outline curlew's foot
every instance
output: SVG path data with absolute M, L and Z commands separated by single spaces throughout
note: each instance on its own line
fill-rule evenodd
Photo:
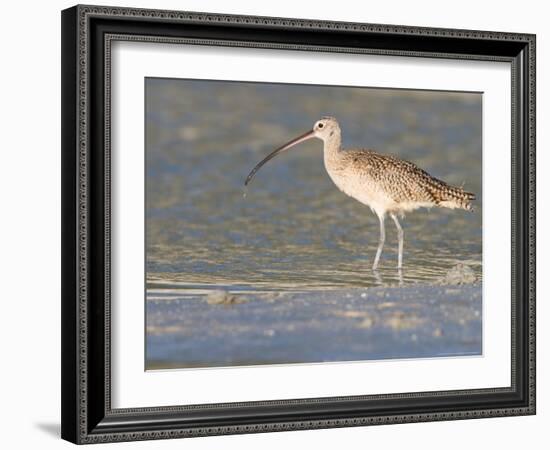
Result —
M 372 272 L 375 280 L 377 284 L 381 286 L 384 284 L 383 281 L 382 277 L 379 271 L 377 270 L 373 270 Z
M 404 282 L 403 276 L 403 272 L 401 268 L 398 268 L 397 272 L 398 274 L 398 284 L 399 286 L 403 286 Z

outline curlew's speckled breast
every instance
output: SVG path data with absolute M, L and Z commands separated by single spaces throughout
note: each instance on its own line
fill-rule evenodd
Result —
M 325 167 L 332 180 L 341 191 L 367 205 L 379 215 L 388 212 L 396 212 L 401 213 L 423 207 L 441 206 L 451 208 L 472 209 L 470 202 L 476 197 L 460 187 L 452 186 L 432 176 L 414 164 L 391 155 L 381 154 L 371 150 L 341 150 L 336 154 L 325 153 Z

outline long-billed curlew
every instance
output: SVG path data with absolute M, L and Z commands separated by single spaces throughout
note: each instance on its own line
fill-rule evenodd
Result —
M 244 183 L 248 185 L 258 170 L 267 162 L 279 154 L 304 141 L 314 138 L 322 139 L 324 146 L 324 165 L 331 179 L 342 192 L 368 206 L 378 217 L 380 224 L 380 238 L 372 269 L 377 269 L 385 239 L 385 218 L 388 213 L 397 227 L 398 241 L 398 269 L 402 268 L 404 234 L 397 215 L 402 217 L 404 213 L 423 207 L 441 206 L 453 209 L 457 208 L 473 211 L 470 201 L 475 199 L 475 195 L 466 191 L 461 187 L 452 186 L 432 176 L 412 163 L 390 155 L 384 155 L 368 149 L 343 149 L 341 143 L 341 129 L 336 119 L 332 117 L 324 117 L 315 123 L 313 129 L 275 150 L 254 167 Z

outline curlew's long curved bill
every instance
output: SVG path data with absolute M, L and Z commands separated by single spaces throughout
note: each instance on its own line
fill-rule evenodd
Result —
M 247 186 L 261 167 L 270 160 L 279 154 L 302 142 L 315 137 L 314 131 L 312 130 L 301 135 L 282 146 L 273 151 L 254 167 L 247 177 L 245 182 L 245 186 Z

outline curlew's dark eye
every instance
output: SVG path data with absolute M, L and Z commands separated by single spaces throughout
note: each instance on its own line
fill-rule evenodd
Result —
M 320 129 L 324 127 L 324 124 L 323 123 L 319 123 L 318 125 L 318 129 L 319 127 Z

